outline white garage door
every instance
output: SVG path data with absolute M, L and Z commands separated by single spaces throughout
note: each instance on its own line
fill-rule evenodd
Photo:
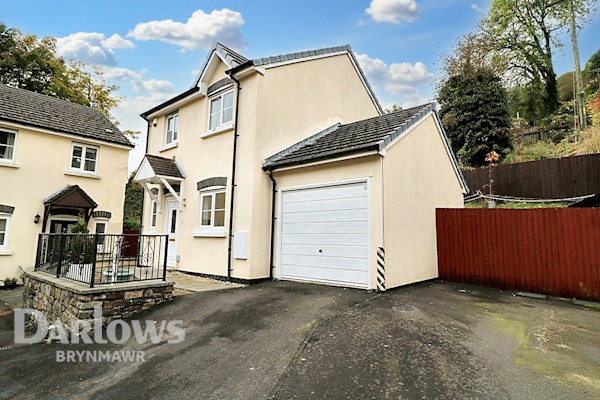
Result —
M 368 231 L 368 193 L 366 183 L 349 184 L 289 191 L 284 191 L 282 196 L 283 210 L 282 217 L 281 259 L 280 279 L 303 280 L 363 288 L 369 288 Z

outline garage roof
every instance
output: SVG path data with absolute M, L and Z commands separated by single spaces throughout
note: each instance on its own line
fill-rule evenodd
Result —
M 434 110 L 434 106 L 431 102 L 423 105 L 343 125 L 337 124 L 302 141 L 266 159 L 262 169 L 271 170 L 277 167 L 304 164 L 310 162 L 372 150 L 380 151 L 395 138 L 414 124 L 428 113 Z

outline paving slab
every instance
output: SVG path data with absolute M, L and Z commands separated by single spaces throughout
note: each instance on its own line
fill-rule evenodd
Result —
M 176 284 L 173 286 L 177 289 L 193 292 L 198 292 L 222 290 L 238 288 L 242 287 L 245 285 L 219 280 L 206 278 L 177 271 L 167 271 L 167 280 L 172 281 Z

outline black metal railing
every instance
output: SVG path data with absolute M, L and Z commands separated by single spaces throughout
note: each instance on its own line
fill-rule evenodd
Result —
M 166 280 L 168 241 L 168 235 L 110 234 L 74 234 L 61 233 L 57 234 L 39 234 L 35 270 L 49 273 L 54 275 L 58 278 L 65 278 L 88 284 L 92 287 L 97 284 L 106 284 L 124 282 L 151 280 Z

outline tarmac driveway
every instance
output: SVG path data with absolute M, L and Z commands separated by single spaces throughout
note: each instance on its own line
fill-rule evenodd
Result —
M 141 399 L 162 398 L 185 399 L 264 399 L 268 398 L 395 399 L 471 398 L 490 399 L 600 399 L 600 311 L 564 303 L 517 297 L 499 290 L 437 282 L 424 283 L 379 294 L 355 290 L 285 282 L 268 282 L 248 287 L 217 292 L 202 292 L 179 297 L 173 302 L 135 319 L 182 320 L 187 338 L 180 344 L 139 344 L 132 340 L 122 345 L 77 345 L 43 344 L 0 350 L 0 398 L 46 398 Z M 56 363 L 56 350 L 145 350 L 145 363 Z M 6 340 L 6 330 L 11 328 L 6 316 L 0 322 L 0 340 Z

